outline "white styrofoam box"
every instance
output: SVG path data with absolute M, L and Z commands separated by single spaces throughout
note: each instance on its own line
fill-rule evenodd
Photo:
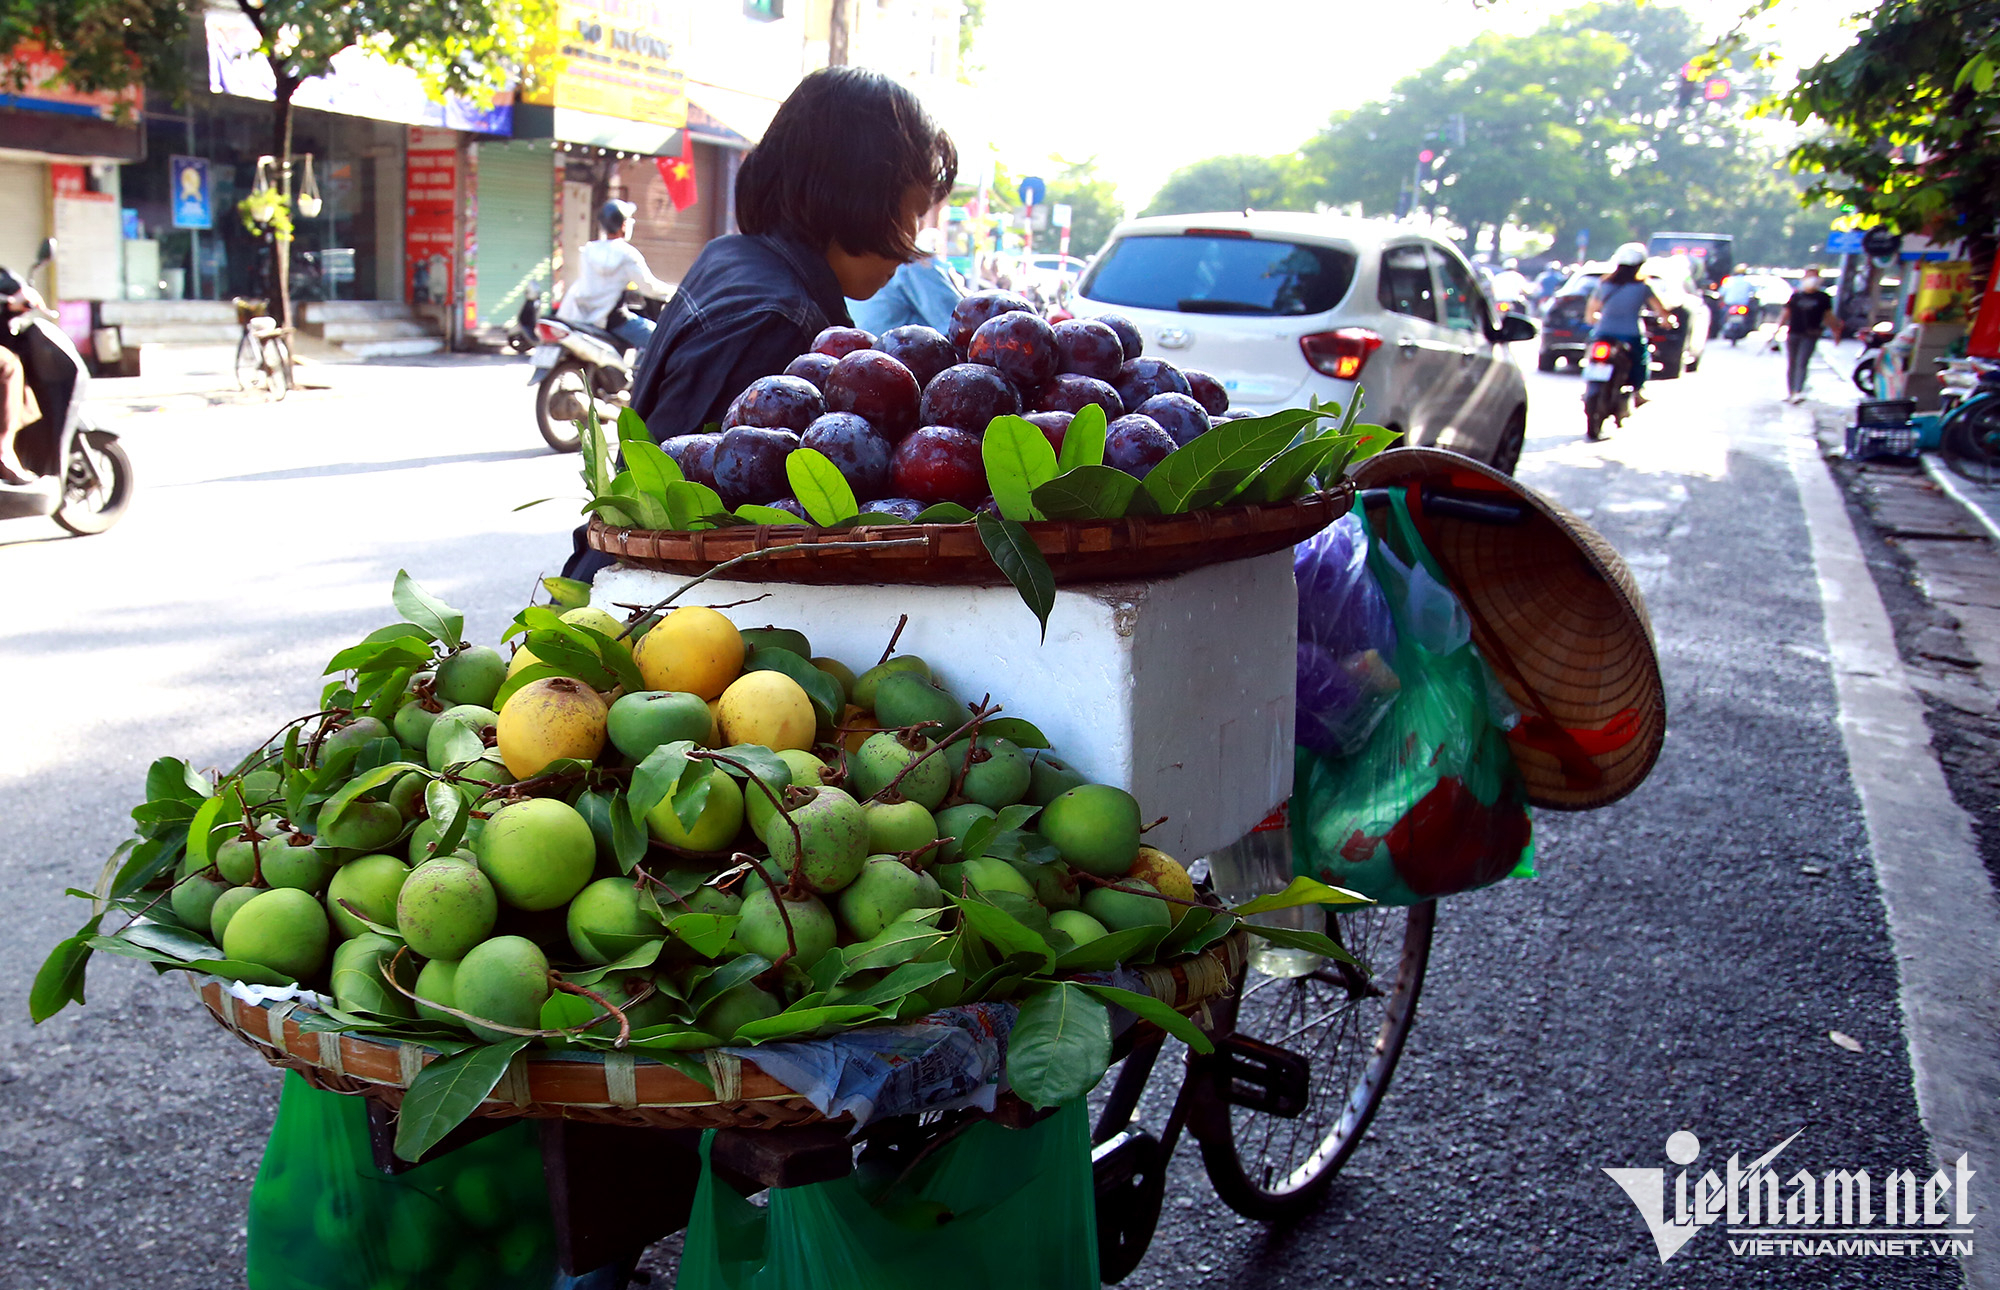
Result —
M 1135 793 L 1147 821 L 1168 816 L 1147 841 L 1188 863 L 1240 838 L 1290 793 L 1293 766 L 1296 591 L 1288 550 L 1149 582 L 1105 584 L 1059 590 L 1044 644 L 1036 620 L 1011 587 L 814 586 L 711 580 L 675 603 L 718 606 L 741 626 L 779 625 L 805 631 L 818 654 L 839 659 L 860 673 L 878 661 L 902 613 L 910 617 L 896 650 L 923 657 L 950 691 L 969 702 L 989 693 L 1007 712 L 1030 720 L 1050 738 L 1056 752 L 1094 781 L 1120 785 Z M 686 579 L 617 565 L 598 574 L 593 597 L 601 605 L 657 603 Z

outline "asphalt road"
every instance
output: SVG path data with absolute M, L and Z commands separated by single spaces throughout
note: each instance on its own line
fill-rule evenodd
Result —
M 1414 1036 L 1382 1115 L 1316 1216 L 1286 1231 L 1240 1220 L 1214 1199 L 1190 1142 L 1182 1144 L 1159 1238 L 1129 1286 L 1943 1286 L 1958 1279 L 1940 1258 L 1778 1260 L 1732 1256 L 1720 1232 L 1703 1233 L 1663 1267 L 1636 1211 L 1601 1168 L 1663 1166 L 1666 1135 L 1688 1129 L 1706 1144 L 1701 1166 L 1756 1155 L 1803 1129 L 1786 1158 L 1809 1170 L 1919 1168 L 1927 1157 L 1898 1020 L 1895 973 L 1835 718 L 1818 595 L 1778 414 L 1779 359 L 1720 348 L 1606 444 L 1583 443 L 1576 377 L 1528 372 L 1532 419 L 1521 475 L 1592 521 L 1626 554 L 1647 594 L 1669 682 L 1670 732 L 1662 762 L 1644 789 L 1604 812 L 1539 817 L 1541 874 L 1446 903 Z M 176 401 L 123 423 L 142 483 L 132 515 L 107 536 L 66 541 L 42 521 L 0 523 L 13 609 L 1 623 L 0 862 L 13 916 L 0 955 L 0 1285 L 204 1290 L 241 1282 L 244 1202 L 275 1103 L 276 1075 L 220 1038 L 177 984 L 124 961 L 94 964 L 89 1005 L 31 1029 L 26 986 L 43 953 L 83 917 L 61 887 L 87 884 L 119 840 L 151 757 L 171 751 L 200 764 L 223 763 L 314 702 L 323 659 L 388 616 L 388 586 L 400 566 L 468 613 L 473 634 L 494 637 L 541 573 L 560 563 L 573 506 L 510 507 L 575 489 L 574 459 L 547 455 L 534 433 L 518 366 L 348 367 L 336 393 L 302 393 L 276 410 Z M 1859 1040 L 1859 1054 L 1829 1041 L 1830 1030 Z

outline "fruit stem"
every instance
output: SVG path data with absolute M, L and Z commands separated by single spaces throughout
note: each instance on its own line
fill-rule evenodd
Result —
M 645 608 L 634 621 L 626 626 L 616 639 L 623 640 L 636 624 L 652 614 L 659 612 L 695 586 L 747 561 L 793 550 L 794 546 L 813 552 L 852 550 L 881 550 L 929 545 L 928 540 L 922 538 L 883 540 L 785 543 L 751 551 L 722 562 L 705 572 L 690 579 L 665 598 Z
M 876 666 L 880 666 L 888 661 L 893 654 L 902 633 L 907 625 L 910 617 L 906 614 L 902 614 Z
M 624 1048 L 629 1040 L 631 1027 L 628 1018 L 624 1012 L 602 995 L 585 987 L 565 981 L 558 972 L 550 971 L 548 975 L 549 983 L 554 989 L 584 997 L 606 1009 L 609 1015 L 616 1017 L 619 1025 L 619 1032 L 613 1047 Z M 654 988 L 650 983 L 640 995 L 628 1001 L 633 1004 L 638 1003 L 653 992 Z
M 1152 822 L 1143 826 L 1140 830 L 1142 835 L 1167 822 L 1170 816 L 1163 815 Z
M 911 851 L 899 853 L 897 858 L 913 870 L 921 870 L 925 853 L 943 847 L 949 839 L 939 838 L 926 843 Z
M 934 742 L 930 748 L 908 762 L 883 789 L 868 800 L 881 801 L 883 794 L 897 791 L 904 777 L 929 757 L 941 754 L 943 748 L 968 732 L 976 732 L 983 722 L 1004 709 L 997 705 L 987 708 L 990 694 L 983 698 L 970 720 L 949 735 Z M 923 727 L 943 724 L 934 722 L 922 722 L 912 727 L 904 728 L 906 732 L 922 731 Z
M 783 889 L 779 889 L 756 859 L 746 853 L 737 853 L 736 858 L 749 865 L 771 892 L 785 929 L 788 948 L 772 965 L 773 969 L 779 967 L 797 954 L 796 936 L 786 906 L 786 896 L 797 882 L 796 874 Z
M 1155 890 L 1146 890 L 1118 885 L 1121 880 L 1101 878 L 1078 869 L 1072 869 L 1075 878 L 1101 888 L 1158 899 L 1168 903 L 1195 908 L 1215 908 L 1198 899 L 1186 899 L 1169 896 Z
M 418 1004 L 468 1023 L 476 1024 L 484 1028 L 512 1035 L 543 1038 L 552 1037 L 571 1037 L 582 1032 L 585 1027 L 551 1030 L 512 1027 L 487 1018 L 461 1011 L 453 1007 L 420 997 L 396 978 L 395 971 L 403 956 L 410 952 L 406 945 L 399 948 L 387 963 L 378 962 L 380 972 L 389 985 L 399 993 Z
M 692 759 L 723 763 L 742 771 L 749 781 L 756 784 L 786 823 L 793 836 L 795 845 L 795 858 L 787 889 L 802 892 L 802 870 L 806 853 L 801 829 L 778 792 L 751 771 L 749 767 L 735 758 L 710 750 L 695 749 L 686 754 Z M 786 922 L 789 939 L 790 927 L 788 916 Z M 781 912 L 784 901 L 780 899 Z

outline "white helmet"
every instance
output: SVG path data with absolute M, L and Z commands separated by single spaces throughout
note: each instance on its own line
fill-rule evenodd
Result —
M 1647 257 L 1647 249 L 1643 243 L 1630 242 L 1620 245 L 1611 257 L 1614 265 L 1638 267 L 1644 263 Z

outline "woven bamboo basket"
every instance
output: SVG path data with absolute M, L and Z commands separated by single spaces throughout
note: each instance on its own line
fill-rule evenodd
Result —
M 987 552 L 973 524 L 859 526 L 844 530 L 804 526 L 743 526 L 691 532 L 617 528 L 593 518 L 586 533 L 589 546 L 636 567 L 677 574 L 700 575 L 733 558 L 774 549 L 778 552 L 731 568 L 731 580 L 822 585 L 1006 585 L 1006 579 Z M 1289 548 L 1327 526 L 1350 510 L 1354 487 L 1344 482 L 1337 487 L 1290 503 L 1209 508 L 1175 515 L 1098 520 L 1034 521 L 1024 526 L 1045 557 L 1058 585 L 1154 578 Z M 882 542 L 881 549 L 815 550 L 822 543 Z M 920 538 L 924 545 L 885 545 Z
M 641 1054 L 574 1050 L 523 1052 L 474 1115 L 494 1117 L 557 1118 L 629 1127 L 778 1129 L 814 1123 L 825 1118 L 807 1099 L 751 1063 L 713 1049 L 692 1055 L 705 1060 L 714 1091 L 678 1070 Z M 271 1065 L 299 1072 L 311 1084 L 326 1091 L 363 1095 L 395 1109 L 422 1068 L 441 1054 L 419 1043 L 300 1029 L 298 1017 L 307 1011 L 301 1003 L 251 1004 L 229 995 L 217 978 L 198 978 L 197 995 L 211 1016 Z M 1167 964 L 1137 968 L 1147 992 L 1200 1021 L 1210 1000 L 1231 990 L 1247 961 L 1247 934 L 1239 930 L 1202 953 Z

